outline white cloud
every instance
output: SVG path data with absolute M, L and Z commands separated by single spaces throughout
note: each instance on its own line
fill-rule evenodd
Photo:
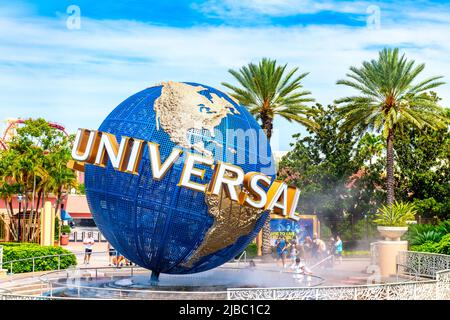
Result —
M 386 45 L 406 47 L 407 56 L 428 65 L 424 76 L 438 74 L 446 76 L 446 80 L 450 82 L 450 44 L 448 40 L 450 25 L 422 24 L 413 20 L 407 24 L 400 24 L 375 30 L 337 26 L 314 26 L 283 28 L 270 27 L 244 28 L 203 26 L 183 29 L 164 27 L 129 21 L 110 21 L 82 18 L 81 30 L 67 30 L 64 19 L 3 17 L 0 23 L 0 118 L 40 116 L 65 124 L 71 132 L 78 127 L 97 127 L 109 111 L 130 95 L 151 85 L 166 80 L 189 81 L 198 82 L 221 88 L 221 81 L 234 81 L 227 71 L 265 56 L 275 58 L 280 62 L 299 67 L 302 72 L 309 70 L 310 74 L 304 81 L 305 88 L 312 91 L 317 101 L 326 104 L 350 92 L 347 88 L 335 86 L 336 80 L 344 76 L 350 65 L 359 65 L 361 61 L 376 57 L 378 49 Z M 280 149 L 288 149 L 288 137 L 300 130 L 299 126 L 279 120 L 275 123 L 281 130 Z M 448 84 L 437 91 L 446 102 L 450 102 L 450 88 Z
M 360 13 L 364 14 L 366 9 L 370 3 L 365 1 L 356 2 L 352 1 L 315 0 L 210 0 L 199 5 L 195 5 L 194 8 L 198 9 L 202 12 L 210 15 L 222 18 L 245 18 L 250 19 L 258 15 L 279 16 L 287 16 L 299 14 L 310 14 L 322 11 L 331 11 L 349 13 Z

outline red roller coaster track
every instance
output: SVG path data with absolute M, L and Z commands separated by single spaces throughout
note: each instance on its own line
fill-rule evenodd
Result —
M 7 148 L 7 143 L 6 139 L 10 130 L 12 130 L 19 124 L 24 124 L 26 120 L 22 119 L 17 119 L 13 120 L 9 120 L 8 123 L 9 123 L 3 134 L 2 138 L 0 140 L 0 148 L 6 150 Z M 67 137 L 68 135 L 69 134 L 65 131 L 65 127 L 63 125 L 53 122 L 48 122 L 49 126 L 56 129 L 62 131 Z

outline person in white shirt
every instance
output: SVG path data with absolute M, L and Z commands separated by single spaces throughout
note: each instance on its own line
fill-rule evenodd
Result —
M 290 266 L 290 269 L 293 270 L 294 274 L 293 278 L 296 282 L 300 282 L 304 281 L 306 275 L 306 280 L 308 284 L 308 286 L 311 282 L 311 278 L 312 272 L 309 268 L 308 269 L 304 263 L 302 263 L 300 258 L 296 258 L 295 262 Z
M 316 258 L 319 260 L 321 260 L 325 258 L 327 254 L 327 250 L 325 242 L 319 238 L 317 238 L 314 240 L 316 247 L 317 251 L 316 254 Z
M 89 231 L 87 239 L 86 237 L 83 242 L 85 250 L 84 263 L 85 264 L 89 264 L 92 251 L 95 241 L 93 237 L 93 235 L 91 231 L 90 233 Z
M 299 253 L 297 249 L 297 245 L 296 242 L 292 241 L 291 240 L 289 251 L 292 262 L 295 262 Z

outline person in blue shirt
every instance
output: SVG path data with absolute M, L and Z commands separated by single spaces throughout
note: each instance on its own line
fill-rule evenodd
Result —
M 336 241 L 334 245 L 335 245 L 335 253 L 338 259 L 339 263 L 343 262 L 342 261 L 342 259 L 343 243 L 339 236 L 336 236 Z
M 275 243 L 277 255 L 277 264 L 280 259 L 282 260 L 283 268 L 286 268 L 286 263 L 287 245 L 285 238 L 283 235 L 279 235 L 279 236 L 276 242 Z

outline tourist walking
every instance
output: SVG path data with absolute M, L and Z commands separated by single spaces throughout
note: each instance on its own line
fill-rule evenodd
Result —
M 307 263 L 310 263 L 312 260 L 312 256 L 313 242 L 310 236 L 306 236 L 303 244 L 304 256 L 305 259 Z
M 90 260 L 90 259 L 95 241 L 93 237 L 93 233 L 91 232 L 89 232 L 87 237 L 85 238 L 83 242 L 85 250 L 84 263 L 85 264 L 89 264 Z
M 280 259 L 282 260 L 283 269 L 284 268 L 286 268 L 286 263 L 287 245 L 285 238 L 283 235 L 279 235 L 279 236 L 275 244 L 276 245 L 277 259 L 277 264 Z

